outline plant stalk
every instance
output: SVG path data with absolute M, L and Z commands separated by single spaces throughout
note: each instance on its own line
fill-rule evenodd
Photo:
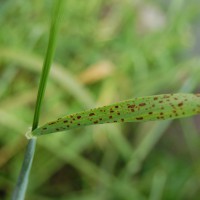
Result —
M 55 7 L 53 16 L 51 21 L 51 25 L 49 38 L 48 45 L 45 58 L 43 65 L 42 73 L 39 85 L 34 116 L 32 127 L 32 131 L 36 129 L 38 126 L 40 113 L 41 111 L 41 105 L 43 100 L 47 82 L 51 64 L 52 62 L 55 50 L 56 42 L 57 35 L 58 31 L 61 12 L 63 5 L 64 0 L 59 0 L 55 2 Z M 36 140 L 35 138 L 28 140 L 28 144 L 25 153 L 23 162 L 19 176 L 11 199 L 14 200 L 24 200 L 26 191 L 27 189 L 29 177 L 30 172 L 35 151 L 36 144 Z

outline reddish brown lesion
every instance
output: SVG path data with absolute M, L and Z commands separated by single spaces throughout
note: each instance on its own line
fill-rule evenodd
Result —
M 180 102 L 178 105 L 179 107 L 183 106 L 183 102 Z
M 57 122 L 51 122 L 47 125 L 52 125 L 56 123 Z
M 80 119 L 81 117 L 82 116 L 77 116 L 77 119 Z
M 163 98 L 170 98 L 170 95 L 164 95 Z
M 96 114 L 94 113 L 90 113 L 89 116 L 94 116 Z
M 137 117 L 136 120 L 143 120 L 143 117 Z
M 139 106 L 145 106 L 147 104 L 145 103 L 140 103 Z
M 128 108 L 135 108 L 135 104 L 129 105 L 131 104 L 128 104 Z

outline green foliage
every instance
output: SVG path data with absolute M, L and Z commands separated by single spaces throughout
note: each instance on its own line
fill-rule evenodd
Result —
M 86 1 L 67 0 L 64 8 L 64 15 L 61 26 L 55 58 L 42 107 L 41 114 L 41 125 L 66 114 L 110 104 L 125 99 L 129 99 L 141 96 L 170 93 L 198 93 L 200 66 L 198 40 L 199 14 L 199 2 L 195 1 L 120 1 L 90 0 Z M 52 134 L 37 139 L 38 145 L 30 177 L 30 182 L 27 194 L 27 199 L 67 199 L 72 200 L 97 199 L 132 199 L 143 200 L 152 199 L 179 200 L 196 199 L 200 196 L 199 173 L 200 164 L 199 160 L 200 146 L 198 115 L 197 117 L 170 121 L 160 121 L 140 123 L 109 124 L 69 130 L 67 134 Z M 47 46 L 51 7 L 47 1 L 15 1 L 8 0 L 2 2 L 0 8 L 0 78 L 0 171 L 0 186 L 2 199 L 8 199 L 13 190 L 15 181 L 18 175 L 27 141 L 23 134 L 32 123 L 38 84 L 45 52 Z
M 44 62 L 39 86 L 36 104 L 36 108 L 35 109 L 32 130 L 33 131 L 38 127 L 40 112 L 41 112 L 42 100 L 43 100 L 49 73 L 53 58 L 55 49 L 56 39 L 58 30 L 59 18 L 59 17 L 62 7 L 63 0 L 60 0 L 55 3 L 55 11 L 53 16 L 52 16 L 50 33 L 47 51 Z M 33 157 L 34 157 L 36 143 L 36 139 L 30 139 L 27 145 L 21 170 L 19 174 L 16 186 L 13 192 L 12 199 L 13 200 L 22 200 L 25 198 L 25 194 L 27 189 L 30 171 L 32 166 Z
M 130 122 L 143 122 L 157 120 L 175 119 L 178 118 L 195 115 L 200 113 L 200 94 L 179 94 L 171 94 L 157 95 L 137 98 L 129 100 L 122 102 L 115 103 L 115 104 L 92 109 L 85 111 L 69 115 L 59 118 L 55 121 L 50 122 L 34 130 L 31 133 L 27 132 L 27 137 L 30 138 L 35 136 L 39 136 L 51 133 L 58 132 L 71 129 L 85 126 L 90 125 L 109 123 Z

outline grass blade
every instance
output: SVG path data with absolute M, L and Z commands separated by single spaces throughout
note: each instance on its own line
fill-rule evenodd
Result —
M 39 87 L 36 104 L 35 112 L 33 121 L 32 130 L 36 129 L 38 125 L 41 108 L 41 104 L 44 96 L 46 85 L 49 73 L 55 50 L 56 39 L 58 31 L 59 20 L 60 12 L 62 5 L 63 0 L 60 0 L 56 2 L 55 7 L 55 12 L 52 19 L 50 33 L 49 39 L 48 46 L 44 63 L 41 77 Z M 36 139 L 31 139 L 28 143 L 25 154 L 24 159 L 20 173 L 17 182 L 15 189 L 13 193 L 12 200 L 22 200 L 24 199 L 28 183 L 29 174 L 31 168 L 34 155 L 36 143 Z
M 156 120 L 174 119 L 194 115 L 200 113 L 200 94 L 181 94 L 167 94 L 151 96 L 143 97 L 136 98 L 122 102 L 116 103 L 115 104 L 97 108 L 65 116 L 54 121 L 48 123 L 33 131 L 29 137 L 34 136 L 38 136 L 61 131 L 89 125 L 120 122 L 140 122 Z

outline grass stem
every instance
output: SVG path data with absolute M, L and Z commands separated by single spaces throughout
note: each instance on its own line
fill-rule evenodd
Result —
M 56 1 L 55 5 L 54 12 L 52 19 L 51 24 L 49 39 L 47 50 L 43 66 L 43 68 L 41 77 L 38 91 L 36 105 L 33 122 L 32 129 L 33 130 L 37 128 L 38 126 L 41 109 L 42 100 L 43 100 L 47 82 L 51 64 L 53 59 L 54 53 L 55 52 L 56 40 L 59 26 L 59 22 L 62 6 L 63 8 L 63 0 L 58 0 L 60 1 Z M 16 186 L 12 196 L 12 200 L 23 200 L 27 189 L 29 176 L 35 151 L 36 143 L 36 139 L 30 139 L 27 146 L 21 170 L 19 175 L 18 178 Z

